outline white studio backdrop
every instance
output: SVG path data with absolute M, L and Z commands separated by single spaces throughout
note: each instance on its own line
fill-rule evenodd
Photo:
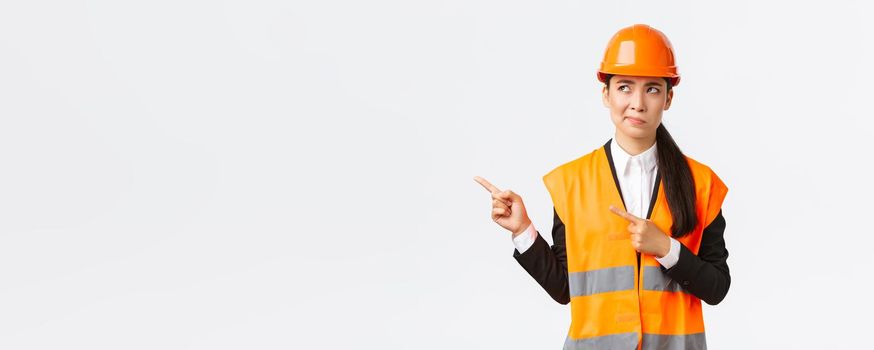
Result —
M 522 195 L 535 226 L 551 241 L 552 205 L 541 179 L 546 172 L 603 144 L 614 133 L 594 74 L 610 36 L 621 27 L 643 22 L 663 31 L 675 46 L 682 80 L 664 122 L 686 154 L 712 167 L 731 189 L 723 206 L 733 285 L 725 301 L 704 308 L 709 349 L 850 349 L 868 345 L 871 245 L 872 149 L 874 136 L 871 5 L 862 1 L 781 2 L 395 1 L 5 1 L 0 4 L 0 349 L 557 349 L 562 345 L 570 318 L 568 307 L 555 303 L 513 259 L 510 234 L 490 221 L 490 197 L 472 178 L 478 175 Z

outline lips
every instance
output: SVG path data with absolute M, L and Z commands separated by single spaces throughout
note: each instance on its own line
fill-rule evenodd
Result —
M 645 123 L 645 121 L 641 119 L 630 117 L 625 117 L 625 119 L 630 120 L 628 121 L 634 125 L 641 125 Z

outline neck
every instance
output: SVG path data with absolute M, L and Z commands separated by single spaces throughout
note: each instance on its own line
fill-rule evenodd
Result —
M 653 146 L 656 140 L 655 135 L 650 136 L 652 137 L 640 138 L 632 138 L 620 133 L 617 131 L 614 136 L 614 139 L 616 142 L 624 151 L 633 156 L 639 154 Z

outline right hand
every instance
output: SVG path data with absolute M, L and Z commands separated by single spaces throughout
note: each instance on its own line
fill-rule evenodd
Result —
M 492 203 L 492 220 L 504 228 L 512 232 L 514 238 L 525 231 L 531 223 L 521 197 L 517 194 L 509 190 L 502 191 L 483 178 L 476 176 L 473 179 L 491 193 Z

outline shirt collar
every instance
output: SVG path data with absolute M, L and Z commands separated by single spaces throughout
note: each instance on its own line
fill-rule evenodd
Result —
M 639 161 L 642 165 L 644 171 L 652 171 L 657 165 L 657 147 L 655 143 L 648 149 L 637 155 L 633 156 L 627 153 L 613 138 L 611 141 L 611 153 L 614 164 L 620 174 L 624 174 L 628 167 L 632 161 Z

